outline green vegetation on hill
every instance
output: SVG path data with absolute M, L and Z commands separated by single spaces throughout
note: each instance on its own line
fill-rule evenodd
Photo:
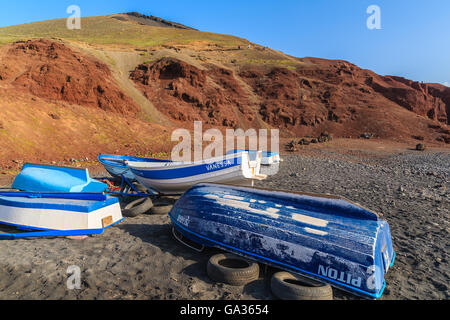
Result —
M 8 43 L 21 40 L 26 40 L 36 38 L 59 38 L 69 40 L 84 42 L 91 44 L 114 45 L 128 45 L 136 47 L 154 46 L 173 43 L 182 44 L 187 44 L 198 41 L 205 41 L 209 43 L 224 46 L 234 46 L 248 44 L 247 40 L 232 36 L 191 30 L 186 30 L 174 28 L 154 27 L 144 25 L 130 21 L 122 21 L 112 17 L 119 15 L 108 16 L 88 17 L 81 18 L 81 30 L 69 30 L 66 26 L 66 19 L 59 19 L 0 28 L 0 44 Z

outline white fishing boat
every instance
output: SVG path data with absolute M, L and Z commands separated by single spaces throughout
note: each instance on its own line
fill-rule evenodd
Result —
M 161 193 L 168 194 L 180 194 L 184 192 L 194 185 L 200 183 L 207 182 L 247 186 L 252 186 L 255 180 L 263 180 L 268 177 L 259 173 L 261 162 L 261 155 L 255 160 L 250 160 L 249 152 L 241 152 L 215 158 L 194 162 L 145 163 L 147 162 L 126 161 L 126 165 L 129 167 L 136 178 L 145 187 L 157 190 Z
M 106 229 L 120 222 L 123 218 L 118 199 L 99 193 L 57 193 L 51 194 L 23 192 L 0 192 L 0 223 L 9 226 L 28 231 L 36 231 L 23 233 L 0 235 L 0 239 L 5 239 L 25 237 L 52 236 L 84 235 L 97 234 L 101 233 Z

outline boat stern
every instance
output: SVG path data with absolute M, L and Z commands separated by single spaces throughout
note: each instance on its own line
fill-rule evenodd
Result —
M 374 243 L 374 250 L 371 261 L 365 266 L 366 270 L 364 276 L 362 277 L 363 281 L 361 287 L 368 296 L 373 299 L 378 299 L 382 296 L 386 286 L 385 275 L 394 264 L 395 256 L 391 235 L 390 228 L 387 222 L 380 219 L 378 222 L 378 228 Z
M 383 271 L 383 275 L 387 273 L 393 265 L 395 260 L 395 252 L 393 246 L 390 228 L 388 223 L 383 220 L 379 220 L 379 228 L 377 237 L 375 253 L 378 258 L 378 262 L 379 268 Z

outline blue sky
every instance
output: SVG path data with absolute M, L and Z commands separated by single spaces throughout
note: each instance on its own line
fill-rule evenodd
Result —
M 332 59 L 343 59 L 381 74 L 399 75 L 414 80 L 429 82 L 450 83 L 450 0 L 421 1 L 417 0 L 268 0 L 231 0 L 225 1 L 203 0 L 172 0 L 168 1 L 138 0 L 121 1 L 117 0 L 53 0 L 32 1 L 28 0 L 16 1 L 3 1 L 0 11 L 0 26 L 5 26 L 50 19 L 67 17 L 66 8 L 74 4 L 80 6 L 82 16 L 91 16 L 133 11 L 150 14 L 191 26 L 204 31 L 235 35 L 298 57 L 309 56 Z M 378 5 L 381 10 L 381 30 L 368 30 L 366 23 L 370 15 L 365 12 L 370 5 Z

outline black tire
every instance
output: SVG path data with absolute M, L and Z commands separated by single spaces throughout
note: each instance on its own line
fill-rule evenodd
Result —
M 207 273 L 210 278 L 215 281 L 228 284 L 235 286 L 241 286 L 251 282 L 259 278 L 259 267 L 258 263 L 254 262 L 232 254 L 226 253 L 213 255 L 208 262 L 207 269 Z
M 154 215 L 165 215 L 169 213 L 172 210 L 173 206 L 174 205 L 169 204 L 162 203 L 158 204 L 154 204 L 154 206 L 150 209 L 150 213 Z
M 141 198 L 134 201 L 130 203 L 124 208 L 122 212 L 124 217 L 135 217 L 139 215 L 147 212 L 153 207 L 153 203 L 151 199 L 148 197 L 146 198 Z
M 132 183 L 134 187 L 138 192 L 143 193 L 147 193 L 147 188 L 142 185 L 141 184 L 137 182 L 134 182 Z
M 278 272 L 273 275 L 271 281 L 271 289 L 273 294 L 281 300 L 333 300 L 333 294 L 331 286 L 320 282 L 286 272 Z

